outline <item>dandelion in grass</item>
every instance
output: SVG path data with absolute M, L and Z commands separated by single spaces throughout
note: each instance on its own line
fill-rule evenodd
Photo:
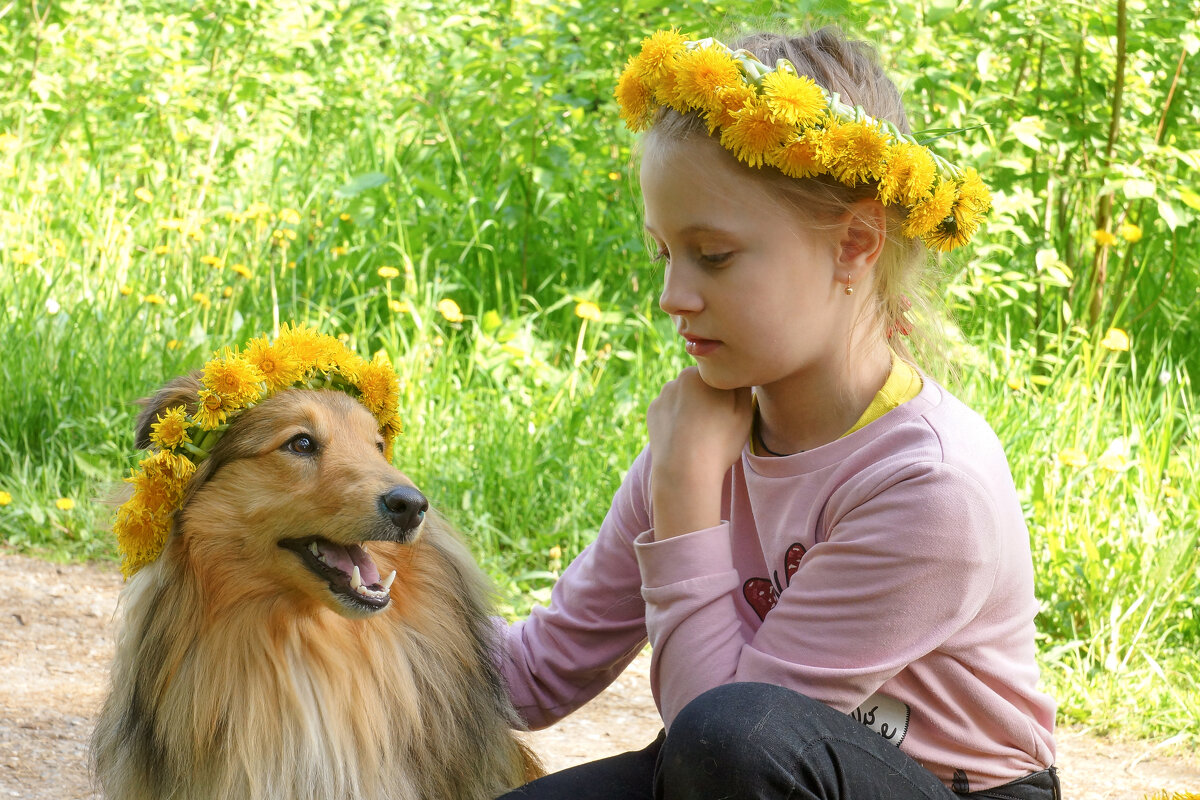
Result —
M 12 496 L 9 492 L 5 491 L 0 491 L 0 507 L 6 506 L 12 503 Z
M 610 181 L 617 181 L 621 179 L 621 174 L 617 172 L 613 171 L 614 172 L 609 172 L 607 176 Z
M 1080 448 L 1067 448 L 1059 452 L 1057 458 L 1058 462 L 1063 465 L 1078 468 L 1086 466 L 1089 462 L 1087 454 Z
M 452 299 L 446 298 L 439 301 L 437 305 L 437 309 L 442 316 L 448 321 L 454 323 L 459 323 L 463 321 L 464 317 L 458 304 Z
M 396 268 L 392 266 L 381 266 L 377 271 L 378 275 L 385 280 L 391 280 L 399 277 L 400 271 Z
M 11 251 L 11 258 L 16 264 L 25 265 L 33 265 L 37 260 L 37 252 L 31 248 L 24 246 L 19 246 Z
M 128 285 L 122 285 L 118 290 L 122 296 L 131 296 L 134 291 L 132 287 Z
M 1010 377 L 1006 380 L 1006 384 L 1012 391 L 1020 391 L 1023 389 L 1024 385 L 1023 381 L 1018 377 Z
M 222 297 L 227 299 L 233 296 L 233 288 L 229 286 L 225 286 L 222 291 Z
M 331 247 L 330 250 L 330 254 L 335 259 L 345 255 L 349 252 L 349 246 L 347 242 L 343 241 L 342 245 Z
M 211 307 L 211 299 L 206 293 L 197 291 L 191 297 L 192 301 L 203 309 L 207 309 Z
M 582 301 L 577 304 L 574 312 L 576 316 L 582 319 L 592 321 L 600 321 L 602 317 L 601 311 L 596 304 L 588 301 Z
M 222 269 L 224 266 L 224 258 L 214 255 L 204 255 L 199 258 L 200 263 L 210 266 L 216 269 Z
M 399 314 L 404 314 L 411 313 L 412 310 L 410 302 L 393 299 L 388 302 L 389 309 L 394 313 Z
M 165 255 L 170 253 L 170 247 L 167 245 L 158 245 L 153 248 L 153 253 L 157 255 Z
M 1115 352 L 1130 350 L 1130 339 L 1127 333 L 1122 329 L 1113 327 L 1108 330 L 1100 343 L 1105 349 Z
M 1143 231 L 1138 225 L 1130 223 L 1122 223 L 1119 228 L 1119 234 L 1124 240 L 1130 243 L 1134 243 L 1140 241 L 1143 236 Z
M 181 405 L 169 409 L 157 417 L 157 421 L 151 426 L 150 441 L 162 449 L 169 450 L 174 450 L 183 444 L 192 442 L 187 432 L 190 426 L 185 406 Z
M 165 305 L 166 301 L 164 297 L 155 293 L 147 294 L 142 297 L 142 303 L 149 305 Z
M 154 197 L 150 190 L 143 186 L 139 186 L 134 192 L 134 196 L 139 200 L 147 204 L 153 201 Z
M 1117 239 L 1115 235 L 1106 230 L 1095 230 L 1092 235 L 1093 238 L 1100 247 L 1110 247 L 1117 244 Z
M 69 511 L 73 510 L 75 506 L 75 502 L 72 498 L 66 497 L 61 497 L 55 500 L 55 507 L 62 511 Z
M 240 276 L 244 279 L 249 280 L 253 278 L 253 272 L 244 264 L 239 263 L 232 265 L 231 270 L 232 271 Z
M 270 206 L 264 203 L 257 201 L 253 201 L 241 215 L 248 220 L 254 220 L 265 217 L 270 215 L 271 211 Z
M 296 225 L 301 222 L 301 216 L 297 210 L 290 208 L 285 208 L 280 211 L 279 216 L 280 221 L 286 224 Z
M 348 213 L 341 213 L 339 216 L 339 220 L 343 222 L 349 222 L 352 220 L 352 216 Z

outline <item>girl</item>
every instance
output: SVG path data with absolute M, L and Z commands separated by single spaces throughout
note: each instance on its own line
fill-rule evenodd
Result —
M 913 139 L 897 92 L 867 47 L 825 29 L 798 38 L 756 34 L 733 50 L 714 40 L 692 41 L 674 30 L 654 34 L 630 62 L 616 91 L 623 115 L 633 129 L 648 129 L 641 166 L 645 227 L 666 267 L 660 302 L 696 363 L 665 386 L 648 411 L 649 443 L 623 481 L 595 542 L 563 573 L 550 603 L 508 629 L 503 667 L 513 701 L 531 727 L 547 726 L 599 694 L 650 640 L 651 682 L 666 731 L 647 748 L 550 775 L 508 795 L 521 798 L 1056 798 L 1052 701 L 1036 689 L 1033 576 L 1026 528 L 1002 447 L 986 423 L 913 365 L 898 335 L 908 333 L 907 298 L 927 248 L 952 249 L 969 239 L 989 204 L 988 192 L 973 170 L 947 164 Z

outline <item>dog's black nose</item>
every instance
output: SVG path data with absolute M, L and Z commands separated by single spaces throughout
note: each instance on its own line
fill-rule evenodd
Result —
M 429 505 L 424 495 L 416 489 L 408 486 L 395 486 L 382 495 L 380 499 L 384 512 L 395 526 L 402 530 L 410 530 L 415 528 L 421 523 Z

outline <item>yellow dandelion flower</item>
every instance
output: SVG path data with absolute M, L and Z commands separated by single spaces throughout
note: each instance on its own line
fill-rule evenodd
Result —
M 678 57 L 674 73 L 676 78 L 671 91 L 674 107 L 695 108 L 707 112 L 723 108 L 720 100 L 722 92 L 729 87 L 742 85 L 743 81 L 738 63 L 722 47 L 710 46 L 690 50 Z
M 139 200 L 145 203 L 151 203 L 154 198 L 152 193 L 144 186 L 139 186 L 134 192 L 134 196 Z
M 264 336 L 250 340 L 243 354 L 246 360 L 258 370 L 267 385 L 268 391 L 275 391 L 292 385 L 303 377 L 303 365 L 289 346 L 284 343 L 273 344 Z
M 20 246 L 11 251 L 11 258 L 15 263 L 23 265 L 31 265 L 37 261 L 37 255 L 36 251 L 28 247 Z
M 1086 466 L 1089 462 L 1088 456 L 1083 450 L 1076 448 L 1067 448 L 1058 453 L 1057 458 L 1058 462 L 1064 465 L 1078 468 Z
M 206 364 L 203 371 L 202 384 L 209 390 L 219 395 L 236 406 L 241 406 L 257 401 L 261 395 L 261 384 L 264 378 L 258 368 L 248 361 L 245 357 L 226 348 Z
M 226 298 L 230 298 L 233 294 L 233 288 L 229 286 L 225 286 L 222 291 L 222 297 Z
M 335 258 L 345 255 L 349 252 L 349 247 L 344 241 L 343 244 L 339 246 L 330 247 L 330 254 Z
M 1110 247 L 1117 244 L 1117 238 L 1110 232 L 1106 230 L 1095 230 L 1092 235 L 1093 239 L 1102 247 Z
M 733 115 L 733 121 L 721 131 L 720 143 L 741 161 L 752 167 L 761 167 L 768 153 L 773 151 L 783 143 L 791 132 L 788 126 L 774 119 L 768 106 L 761 99 L 753 98 Z
M 675 59 L 686 52 L 685 44 L 689 37 L 676 29 L 658 31 L 644 40 L 639 54 L 629 65 L 636 68 L 638 76 L 644 80 L 651 80 L 661 78 L 670 71 Z
M 789 177 L 800 179 L 821 175 L 825 170 L 811 131 L 803 134 L 795 134 L 768 154 L 767 162 Z
M 235 406 L 220 395 L 204 388 L 198 392 L 198 406 L 193 418 L 198 426 L 205 431 L 216 428 L 225 422 L 230 411 L 234 410 Z
M 245 264 L 237 263 L 232 266 L 230 270 L 248 281 L 253 278 L 253 274 L 249 268 Z
M 312 328 L 302 325 L 289 326 L 285 324 L 276 340 L 277 344 L 282 344 L 291 348 L 295 356 L 301 364 L 320 372 L 327 372 L 336 366 L 338 357 L 344 348 L 335 338 L 321 333 Z
M 1126 241 L 1132 243 L 1139 241 L 1143 236 L 1143 231 L 1138 225 L 1130 223 L 1122 223 L 1119 228 L 1119 235 Z
M 170 253 L 170 247 L 167 245 L 158 245 L 153 248 L 153 253 L 157 255 L 164 255 Z
M 710 134 L 729 125 L 734 121 L 735 114 L 758 95 L 753 88 L 743 83 L 723 88 L 719 94 L 717 107 L 709 110 L 705 116 Z
M 412 309 L 410 304 L 406 301 L 397 300 L 393 299 L 388 302 L 389 309 L 394 313 L 400 314 L 407 313 L 411 313 Z
M 1126 332 L 1119 328 L 1113 327 L 1108 329 L 1104 337 L 1100 343 L 1103 347 L 1111 351 L 1128 351 L 1130 348 L 1130 338 Z
M 206 310 L 211 306 L 211 300 L 207 294 L 202 292 L 194 292 L 191 298 L 191 300 Z
M 9 492 L 5 491 L 0 491 L 0 507 L 6 506 L 12 503 L 12 496 Z
M 653 115 L 655 99 L 653 91 L 637 71 L 636 58 L 631 58 L 617 85 L 614 94 L 619 106 L 621 117 L 629 129 L 635 132 L 645 131 L 650 125 Z
M 926 148 L 910 142 L 901 142 L 891 146 L 887 152 L 883 173 L 880 178 L 878 199 L 885 205 L 896 204 L 910 208 L 930 193 L 937 172 L 935 162 Z
M 921 237 L 937 228 L 951 214 L 956 196 L 956 189 L 953 181 L 941 180 L 931 194 L 920 201 L 910 210 L 901 229 L 903 235 L 912 238 Z
M 762 88 L 771 111 L 779 119 L 787 124 L 804 128 L 816 125 L 825 114 L 828 104 L 827 98 L 821 88 L 808 76 L 799 76 L 779 69 L 765 76 L 762 81 Z
M 158 294 L 153 293 L 142 296 L 142 302 L 151 305 L 165 305 L 166 301 L 165 298 Z
M 830 126 L 821 140 L 821 156 L 839 182 L 852 187 L 862 182 L 879 178 L 883 168 L 885 156 L 889 146 L 889 137 L 880 124 L 873 121 L 854 121 Z
M 127 504 L 119 510 L 113 524 L 113 529 L 122 558 L 121 569 L 126 581 L 142 568 L 156 560 L 163 548 L 170 529 L 169 516 L 156 514 L 145 509 Z
M 384 354 L 379 354 L 370 362 L 365 361 L 354 383 L 360 394 L 359 398 L 363 405 L 379 419 L 386 422 L 394 417 L 398 408 L 399 390 L 398 379 L 391 363 Z
M 974 168 L 969 167 L 964 170 L 958 185 L 959 205 L 972 212 L 981 215 L 987 212 L 991 207 L 991 194 L 978 173 Z
M 454 323 L 458 323 L 463 321 L 464 317 L 458 304 L 453 299 L 445 298 L 438 302 L 437 307 L 440 314 L 448 321 Z
M 192 441 L 188 434 L 190 423 L 185 406 L 181 405 L 169 409 L 157 417 L 157 421 L 151 425 L 150 441 L 165 450 L 173 450 L 184 444 Z
M 352 220 L 352 216 L 348 213 L 341 213 L 339 216 L 339 220 L 343 222 L 348 222 Z
M 129 296 L 133 294 L 133 288 L 128 285 L 123 285 L 118 289 L 119 293 L 123 296 Z
M 596 304 L 588 301 L 582 301 L 577 304 L 574 311 L 575 315 L 583 320 L 597 321 L 601 320 L 602 316 L 601 311 Z
M 392 266 L 382 266 L 377 271 L 379 276 L 387 280 L 398 278 L 400 274 L 399 270 Z
M 245 219 L 254 220 L 267 216 L 271 213 L 270 205 L 257 201 L 253 201 L 250 205 L 242 214 Z
M 68 511 L 73 510 L 75 506 L 75 502 L 72 498 L 66 497 L 61 497 L 55 500 L 55 507 L 63 511 Z
M 213 255 L 204 255 L 199 259 L 200 263 L 211 266 L 217 269 L 220 269 L 224 267 L 224 261 L 221 257 Z
M 301 223 L 301 216 L 297 210 L 290 208 L 285 208 L 280 211 L 279 216 L 280 221 L 286 224 L 295 225 Z

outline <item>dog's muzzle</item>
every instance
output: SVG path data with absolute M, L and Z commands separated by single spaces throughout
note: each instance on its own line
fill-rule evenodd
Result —
M 379 502 L 382 513 L 401 534 L 401 538 L 407 538 L 406 534 L 410 533 L 420 526 L 429 507 L 428 501 L 422 493 L 413 487 L 396 485 L 380 496 Z

